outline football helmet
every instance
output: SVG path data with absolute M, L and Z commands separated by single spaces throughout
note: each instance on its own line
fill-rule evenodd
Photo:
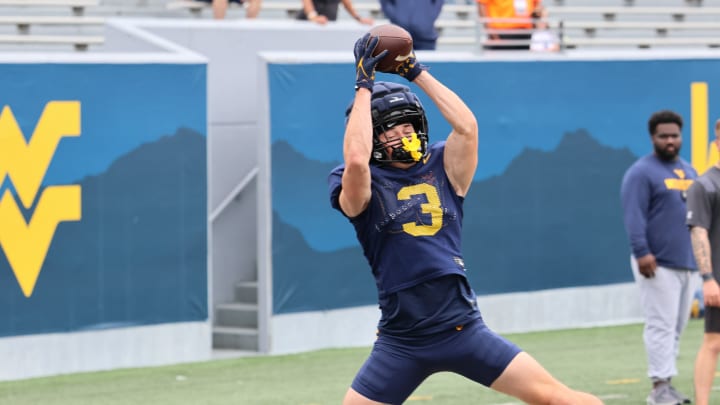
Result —
M 382 164 L 396 162 L 411 163 L 419 161 L 427 153 L 428 137 L 428 124 L 424 109 L 418 97 L 407 86 L 391 82 L 376 81 L 373 87 L 371 102 L 371 110 L 373 130 L 373 151 L 371 155 L 371 162 Z M 398 125 L 406 123 L 412 124 L 415 131 L 411 140 L 403 137 L 401 145 L 392 146 L 389 154 L 387 142 L 380 140 L 380 135 Z M 345 113 L 348 119 L 352 104 Z

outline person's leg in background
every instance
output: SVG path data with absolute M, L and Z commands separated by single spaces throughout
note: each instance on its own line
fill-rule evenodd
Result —
M 718 358 L 720 354 L 720 308 L 716 307 L 706 306 L 705 311 L 705 331 L 702 342 L 696 357 L 694 375 L 694 384 L 696 405 L 709 405 L 709 401 L 717 366 Z
M 223 19 L 225 18 L 228 6 L 228 0 L 212 0 L 213 18 L 216 19 Z
M 648 397 L 648 404 L 663 403 L 675 397 L 671 389 L 670 379 L 677 374 L 675 359 L 676 349 L 677 321 L 681 315 L 679 313 L 683 286 L 677 271 L 658 266 L 653 278 L 646 278 L 638 272 L 637 261 L 633 258 L 631 262 L 633 273 L 640 291 L 641 304 L 645 318 L 645 323 L 643 336 L 648 364 L 648 376 L 652 381 L 653 387 Z M 686 316 L 689 316 L 689 303 Z
M 681 286 L 678 311 L 678 316 L 676 324 L 676 329 L 674 347 L 674 359 L 677 361 L 680 349 L 680 339 L 689 322 L 693 299 L 700 284 L 700 279 L 697 272 L 688 270 L 675 271 Z M 692 403 L 690 398 L 684 394 L 677 391 L 671 383 L 670 388 L 674 395 L 686 404 Z
M 262 0 L 247 0 L 247 3 L 245 13 L 245 18 L 249 19 L 253 19 L 257 17 L 260 11 L 261 7 Z

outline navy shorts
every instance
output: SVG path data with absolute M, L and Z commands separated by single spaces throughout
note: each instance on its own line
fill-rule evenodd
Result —
M 458 330 L 454 329 L 427 337 L 413 338 L 379 335 L 370 355 L 356 376 L 351 387 L 363 396 L 375 401 L 388 404 L 402 404 L 427 377 L 438 372 L 453 372 L 489 387 L 502 373 L 515 356 L 521 352 L 517 346 L 490 330 L 480 318 Z

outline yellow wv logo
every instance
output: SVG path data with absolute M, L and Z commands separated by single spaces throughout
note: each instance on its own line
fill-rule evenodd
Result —
M 26 141 L 10 108 L 6 105 L 0 114 L 0 185 L 4 183 L 7 177 L 13 185 L 22 204 L 26 209 L 30 209 L 37 197 L 37 201 L 29 223 L 26 221 L 10 190 L 6 189 L 0 198 L 0 244 L 25 297 L 31 296 L 58 224 L 64 221 L 77 221 L 81 219 L 81 187 L 76 185 L 47 186 L 38 198 L 38 194 L 44 177 L 61 138 L 67 136 L 80 136 L 80 101 L 54 101 L 47 103 L 29 142 Z
M 692 138 L 691 153 L 691 164 L 700 175 L 717 162 L 720 157 L 719 152 L 715 143 L 710 141 L 708 130 L 710 123 L 709 124 L 708 106 L 709 102 L 708 93 L 708 85 L 704 82 L 693 82 L 691 85 L 691 134 Z

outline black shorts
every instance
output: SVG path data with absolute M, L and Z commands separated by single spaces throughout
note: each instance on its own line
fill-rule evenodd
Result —
M 720 307 L 712 307 L 706 306 L 705 309 L 704 321 L 705 323 L 705 333 L 720 333 Z
M 340 1 L 338 0 L 314 0 L 313 2 L 316 12 L 320 15 L 326 16 L 329 21 L 336 21 L 338 16 L 338 8 Z M 307 16 L 305 15 L 304 11 L 301 7 L 297 17 L 298 20 L 307 20 Z M 298 6 L 302 5 L 302 2 L 298 2 Z

